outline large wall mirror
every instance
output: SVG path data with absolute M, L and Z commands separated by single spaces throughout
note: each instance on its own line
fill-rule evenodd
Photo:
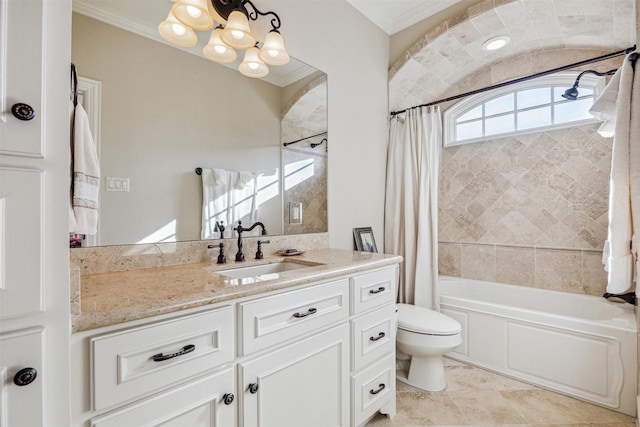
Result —
M 327 81 L 325 73 L 294 60 L 285 67 L 271 67 L 270 75 L 263 79 L 246 78 L 233 68 L 214 63 L 197 54 L 161 43 L 156 27 L 165 18 L 171 3 L 140 0 L 77 0 L 74 4 L 72 46 L 72 59 L 79 76 L 101 82 L 99 151 L 101 168 L 100 217 L 98 235 L 84 241 L 97 246 L 182 241 L 221 237 L 219 232 L 203 237 L 203 183 L 195 168 L 242 173 L 256 186 L 251 211 L 236 209 L 237 216 L 226 220 L 224 238 L 233 237 L 231 222 L 258 220 L 264 223 L 269 235 L 327 232 Z M 208 39 L 208 32 L 201 32 L 199 38 Z M 202 39 L 193 52 L 201 52 Z

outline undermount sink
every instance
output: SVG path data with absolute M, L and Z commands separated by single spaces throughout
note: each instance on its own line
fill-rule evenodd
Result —
M 279 278 L 281 273 L 289 271 L 303 269 L 320 265 L 316 263 L 312 264 L 305 264 L 294 262 L 281 261 L 281 262 L 242 267 L 226 270 L 216 271 L 216 273 L 231 279 L 237 279 L 231 282 L 237 284 L 246 284 Z

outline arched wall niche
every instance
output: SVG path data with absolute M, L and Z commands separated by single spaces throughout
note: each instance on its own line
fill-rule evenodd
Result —
M 443 22 L 419 39 L 389 71 L 389 111 L 395 111 L 526 75 L 624 49 L 634 44 L 636 27 L 634 0 L 584 1 L 576 2 L 564 0 L 486 0 L 470 8 L 466 13 Z M 509 35 L 512 41 L 503 49 L 487 53 L 480 47 L 484 41 L 498 35 Z M 617 58 L 592 65 L 586 68 L 605 70 L 617 67 L 622 59 Z

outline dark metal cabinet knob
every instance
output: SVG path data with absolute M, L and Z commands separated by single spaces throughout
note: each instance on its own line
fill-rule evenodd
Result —
M 32 120 L 35 116 L 35 111 L 32 107 L 27 104 L 22 103 L 18 103 L 13 105 L 11 109 L 12 113 L 16 118 L 20 120 L 27 121 Z
M 257 383 L 250 383 L 248 387 L 248 391 L 252 394 L 256 394 L 258 390 L 259 387 Z
M 19 386 L 25 386 L 30 384 L 36 379 L 37 375 L 37 369 L 29 367 L 28 368 L 24 368 L 17 372 L 14 378 L 14 383 Z
M 229 405 L 233 403 L 234 399 L 234 394 L 232 393 L 227 393 L 223 395 L 223 401 L 225 405 Z

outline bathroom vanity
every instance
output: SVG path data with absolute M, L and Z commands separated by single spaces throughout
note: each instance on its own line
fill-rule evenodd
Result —
M 395 304 L 399 256 L 326 249 L 320 249 L 294 257 L 270 256 L 261 261 L 233 264 L 201 263 L 82 276 L 81 312 L 73 318 L 72 355 L 72 402 L 74 426 L 137 426 L 141 425 L 202 426 L 361 426 L 379 411 L 390 416 L 395 415 Z

